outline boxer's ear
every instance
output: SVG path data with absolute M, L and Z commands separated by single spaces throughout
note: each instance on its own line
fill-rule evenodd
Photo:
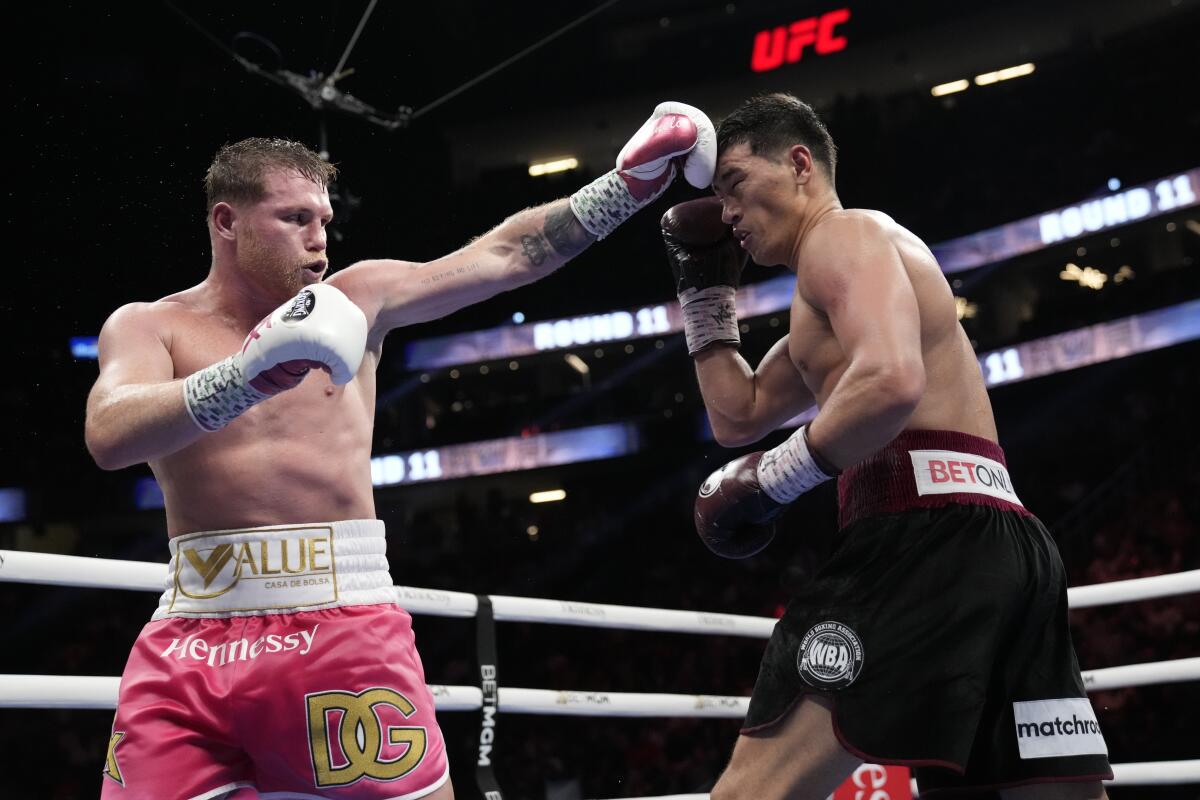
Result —
M 233 224 L 237 214 L 233 206 L 225 202 L 217 202 L 209 213 L 209 224 L 216 233 L 223 238 L 234 239 Z
M 787 152 L 787 158 L 795 174 L 797 183 L 807 183 L 814 168 L 813 156 L 811 151 L 806 145 L 796 144 L 789 148 Z

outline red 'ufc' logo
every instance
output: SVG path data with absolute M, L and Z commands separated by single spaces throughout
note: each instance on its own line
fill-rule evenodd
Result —
M 834 28 L 850 19 L 850 8 L 841 8 L 824 14 L 795 21 L 789 25 L 761 31 L 756 34 L 751 63 L 752 70 L 758 72 L 769 71 L 785 64 L 800 61 L 805 47 L 813 45 L 817 55 L 825 55 L 842 50 L 847 46 L 847 38 L 834 35 Z

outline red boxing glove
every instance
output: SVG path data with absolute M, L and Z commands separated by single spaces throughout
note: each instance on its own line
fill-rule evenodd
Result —
M 586 229 L 601 240 L 634 213 L 661 195 L 676 175 L 676 160 L 681 159 L 684 176 L 694 187 L 704 188 L 711 184 L 716 161 L 716 130 L 706 115 L 698 109 L 682 103 L 667 102 L 659 104 L 652 115 L 625 145 L 617 157 L 616 168 L 576 192 L 570 199 L 572 211 Z

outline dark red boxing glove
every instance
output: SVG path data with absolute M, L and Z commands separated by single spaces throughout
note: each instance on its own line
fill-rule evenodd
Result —
M 676 283 L 676 294 L 681 295 L 690 289 L 703 289 L 715 286 L 726 286 L 737 289 L 746 260 L 746 254 L 741 252 L 730 227 L 722 221 L 722 203 L 717 197 L 704 197 L 675 205 L 664 214 L 661 220 L 661 230 Z
M 758 479 L 758 464 L 765 452 L 759 451 L 735 459 L 710 475 L 701 486 L 694 506 L 695 524 L 700 538 L 711 551 L 724 558 L 744 558 L 755 555 L 766 547 L 775 537 L 774 522 L 787 506 L 775 501 L 764 492 Z
M 735 296 L 746 261 L 735 240 L 731 228 L 722 221 L 722 203 L 717 197 L 706 197 L 675 205 L 662 217 L 661 226 L 681 308 L 689 355 L 694 355 L 714 345 L 740 345 L 740 335 L 735 305 Z

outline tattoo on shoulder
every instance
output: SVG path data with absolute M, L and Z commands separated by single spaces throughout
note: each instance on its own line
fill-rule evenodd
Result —
M 522 235 L 521 240 L 523 252 L 534 266 L 540 266 L 546 259 L 549 253 L 547 243 L 545 238 L 537 233 L 532 235 Z
M 557 253 L 568 258 L 575 256 L 588 247 L 596 238 L 582 226 L 571 210 L 569 203 L 565 202 L 548 211 L 544 228 L 545 238 Z

